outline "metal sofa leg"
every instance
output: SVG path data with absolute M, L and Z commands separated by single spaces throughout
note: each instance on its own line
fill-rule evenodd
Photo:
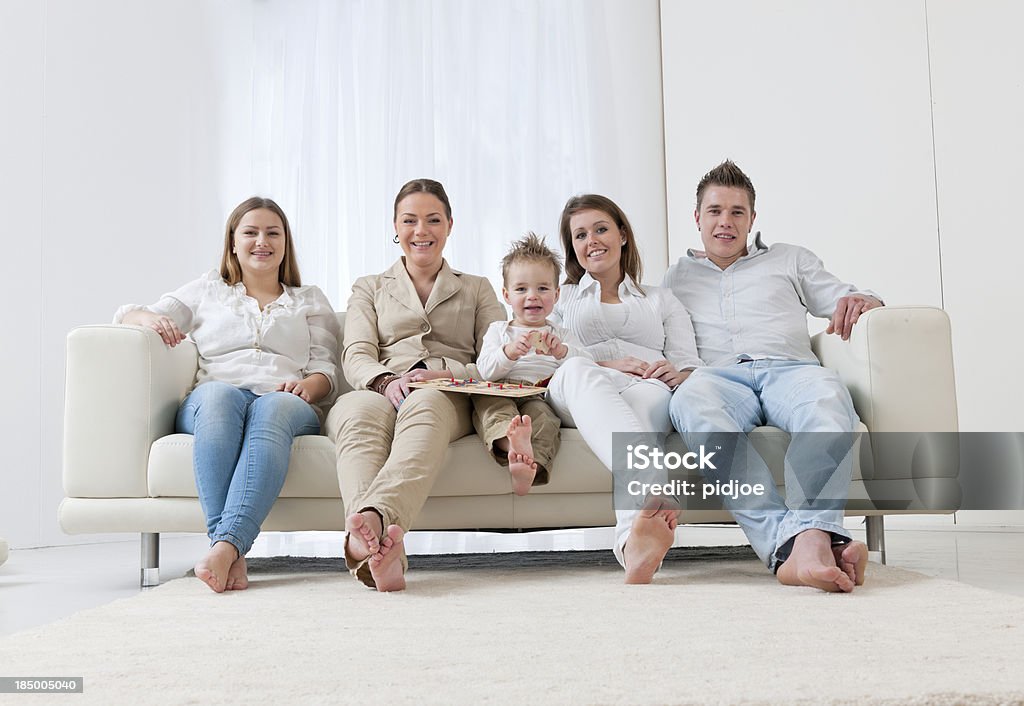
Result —
M 141 533 L 141 587 L 146 588 L 159 585 L 159 533 Z
M 876 560 L 883 565 L 886 563 L 885 548 L 884 525 L 884 516 L 879 515 L 866 517 L 867 546 L 869 553 L 869 559 Z

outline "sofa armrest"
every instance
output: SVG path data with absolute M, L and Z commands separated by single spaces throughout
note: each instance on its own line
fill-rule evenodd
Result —
M 868 311 L 860 317 L 848 341 L 843 341 L 839 336 L 820 333 L 812 338 L 812 348 L 823 365 L 836 371 L 849 389 L 858 415 L 871 432 L 958 432 L 957 406 L 954 379 L 950 325 L 947 313 L 935 307 L 887 306 Z
M 67 497 L 148 497 L 147 467 L 150 448 L 154 440 L 173 432 L 176 410 L 193 385 L 198 365 L 196 348 L 189 340 L 169 349 L 154 331 L 137 326 L 117 325 L 98 325 L 75 328 L 67 337 L 63 464 L 63 485 Z

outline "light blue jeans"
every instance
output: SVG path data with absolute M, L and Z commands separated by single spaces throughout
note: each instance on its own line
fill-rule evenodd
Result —
M 703 446 L 718 449 L 717 470 L 704 470 L 706 480 L 738 479 L 745 483 L 762 484 L 766 491 L 761 497 L 733 500 L 727 497 L 724 502 L 744 531 L 756 553 L 773 572 L 788 558 L 795 535 L 811 528 L 830 532 L 835 543 L 852 539 L 841 523 L 852 472 L 854 433 L 858 420 L 848 391 L 834 372 L 809 361 L 756 360 L 721 367 L 698 368 L 675 392 L 669 408 L 672 421 L 690 450 Z M 777 492 L 772 474 L 759 454 L 749 446 L 746 434 L 761 425 L 775 426 L 792 434 L 784 461 L 785 500 Z
M 208 534 L 212 544 L 222 540 L 233 544 L 241 556 L 248 552 L 284 483 L 294 437 L 319 433 L 320 425 L 312 407 L 295 394 L 274 392 L 259 396 L 250 391 L 215 381 L 198 385 L 181 404 L 176 419 L 176 431 L 194 435 L 193 458 L 198 495 L 206 517 Z

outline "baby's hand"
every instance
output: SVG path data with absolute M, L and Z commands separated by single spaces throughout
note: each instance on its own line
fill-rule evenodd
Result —
M 558 359 L 563 359 L 568 353 L 568 347 L 553 333 L 548 332 L 541 335 L 540 342 L 546 349 L 546 353 Z M 540 345 L 535 346 L 540 353 L 541 350 Z
M 528 333 L 531 346 L 540 354 L 549 354 L 550 349 L 546 339 L 547 334 L 539 330 L 535 330 Z
M 529 351 L 531 347 L 531 338 L 534 332 L 526 332 L 519 336 L 516 340 L 512 341 L 504 346 L 503 350 L 507 358 L 514 361 L 519 359 Z

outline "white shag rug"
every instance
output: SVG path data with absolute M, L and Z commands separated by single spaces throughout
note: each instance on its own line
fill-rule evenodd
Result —
M 696 553 L 675 549 L 652 586 L 625 586 L 609 551 L 414 558 L 406 593 L 376 594 L 339 571 L 338 560 L 296 559 L 254 560 L 250 589 L 217 595 L 193 577 L 180 578 L 132 597 L 0 640 L 0 672 L 5 676 L 84 677 L 84 695 L 32 696 L 33 703 L 297 703 L 464 704 L 549 703 L 598 704 L 1013 704 L 1024 703 L 1024 599 L 871 564 L 868 583 L 848 596 L 780 586 L 756 560 L 729 551 Z M 0 696 L 22 704 L 25 696 Z

